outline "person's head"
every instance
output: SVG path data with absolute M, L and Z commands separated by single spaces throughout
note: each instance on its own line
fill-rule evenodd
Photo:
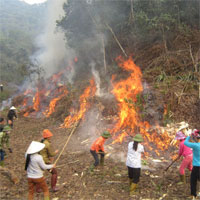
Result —
M 107 138 L 111 137 L 111 135 L 109 131 L 105 131 L 100 135 L 106 139 L 109 139 Z
M 10 109 L 10 110 L 14 110 L 15 112 L 16 109 L 13 105 Z
M 43 132 L 43 138 L 45 139 L 49 139 L 53 136 L 52 132 L 47 129 L 44 129 Z
M 197 142 L 200 142 L 200 130 L 196 130 L 193 132 L 195 137 L 197 140 Z
M 26 157 L 25 170 L 27 170 L 30 160 L 30 155 L 33 154 L 40 152 L 45 146 L 45 144 L 35 141 L 32 141 L 27 150 L 25 154 Z
M 185 140 L 186 136 L 184 135 L 182 131 L 178 131 L 176 134 L 175 140 L 176 140 L 180 141 Z
M 3 132 L 8 133 L 10 133 L 12 129 L 11 128 L 11 127 L 7 125 L 3 128 Z
M 143 142 L 143 138 L 141 134 L 136 134 L 133 138 L 134 143 L 135 142 L 139 142 L 137 143 Z

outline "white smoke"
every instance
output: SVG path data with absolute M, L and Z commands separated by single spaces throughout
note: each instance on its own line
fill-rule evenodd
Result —
M 61 30 L 56 29 L 56 21 L 61 19 L 64 14 L 63 5 L 66 1 L 66 0 L 51 0 L 48 2 L 47 11 L 46 22 L 44 26 L 44 29 L 43 34 L 38 37 L 36 43 L 37 46 L 40 50 L 35 54 L 34 59 L 36 59 L 39 65 L 44 69 L 45 73 L 45 77 L 47 77 L 59 71 L 59 69 L 64 68 L 62 67 L 67 67 L 68 63 L 68 62 L 73 56 L 74 55 L 73 50 L 68 47 L 67 46 L 65 39 L 64 34 Z M 69 81 L 71 81 L 74 74 L 73 68 L 71 72 L 67 74 Z

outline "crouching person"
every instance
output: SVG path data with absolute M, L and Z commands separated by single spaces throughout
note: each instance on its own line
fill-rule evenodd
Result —
M 104 131 L 100 137 L 96 139 L 94 143 L 92 145 L 90 149 L 90 153 L 91 153 L 95 161 L 93 165 L 91 165 L 90 169 L 92 172 L 94 168 L 100 164 L 102 167 L 104 164 L 104 157 L 105 155 L 104 144 L 107 138 L 108 139 L 111 135 L 108 131 Z M 98 154 L 100 154 L 100 161 L 99 163 L 99 159 Z
M 54 148 L 53 148 L 51 143 L 51 139 L 53 135 L 48 129 L 44 129 L 43 132 L 43 138 L 41 142 L 46 145 L 45 146 L 45 147 L 40 153 L 42 156 L 44 160 L 45 164 L 49 164 L 53 163 L 53 158 L 58 152 L 58 150 L 54 150 Z M 59 189 L 56 187 L 57 179 L 58 174 L 56 169 L 54 168 L 50 171 L 52 175 L 51 178 L 51 188 L 52 192 L 57 192 Z
M 27 171 L 28 185 L 28 200 L 33 200 L 34 198 L 34 192 L 35 188 L 37 185 L 43 190 L 44 196 L 44 200 L 50 200 L 48 187 L 45 179 L 43 175 L 43 170 L 55 168 L 55 165 L 46 165 L 43 160 L 42 156 L 37 153 L 42 150 L 45 146 L 46 145 L 39 142 L 33 141 L 32 142 L 29 146 L 26 152 L 25 157 L 26 158 L 25 169 Z

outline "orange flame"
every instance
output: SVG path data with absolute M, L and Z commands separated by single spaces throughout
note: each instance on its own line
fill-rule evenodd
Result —
M 35 111 L 39 111 L 40 107 L 40 97 L 38 89 L 35 96 L 33 99 L 33 107 Z
M 64 92 L 58 97 L 51 100 L 49 104 L 49 108 L 43 113 L 46 117 L 48 117 L 55 111 L 55 107 L 58 101 L 68 93 L 67 89 L 65 88 L 64 87 L 62 92 Z
M 122 80 L 116 83 L 113 83 L 113 88 L 112 92 L 115 96 L 118 102 L 119 112 L 119 118 L 117 122 L 111 132 L 115 134 L 120 132 L 120 130 L 126 130 L 131 129 L 128 133 L 133 134 L 137 130 L 143 135 L 144 139 L 145 146 L 147 146 L 150 151 L 154 151 L 158 155 L 160 155 L 159 150 L 165 150 L 169 147 L 171 139 L 167 132 L 159 134 L 159 126 L 157 126 L 157 131 L 150 131 L 151 125 L 147 122 L 141 122 L 139 112 L 138 100 L 139 96 L 143 90 L 142 81 L 142 74 L 140 68 L 135 64 L 131 58 L 124 60 L 120 57 L 116 59 L 118 60 L 119 66 L 125 70 L 130 72 L 130 76 L 126 80 Z M 121 143 L 126 136 L 129 135 L 125 132 L 121 133 L 112 143 L 120 142 Z M 157 147 L 157 149 L 154 149 L 155 144 Z M 112 80 L 114 81 L 115 77 L 113 76 Z
M 90 105 L 89 101 L 87 100 L 90 98 L 94 96 L 96 91 L 96 88 L 94 80 L 92 80 L 94 79 L 90 80 L 90 86 L 89 86 L 85 89 L 83 93 L 80 97 L 79 99 L 80 103 L 80 107 L 79 111 L 75 112 L 73 116 L 71 115 L 69 115 L 69 116 L 65 118 L 64 123 L 60 126 L 62 127 L 69 128 L 73 123 L 78 121 L 83 118 L 84 118 L 85 112 L 89 109 Z

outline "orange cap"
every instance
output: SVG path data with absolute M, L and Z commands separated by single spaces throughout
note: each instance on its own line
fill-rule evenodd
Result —
M 53 134 L 51 133 L 52 132 L 47 129 L 44 129 L 43 132 L 43 138 L 48 138 L 53 136 Z

